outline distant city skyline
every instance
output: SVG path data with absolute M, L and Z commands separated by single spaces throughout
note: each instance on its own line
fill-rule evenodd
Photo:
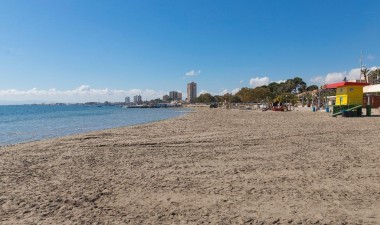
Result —
M 0 1 L 0 104 L 51 102 L 124 101 L 126 96 L 142 95 L 144 100 L 159 98 L 173 90 L 186 93 L 186 84 L 194 80 L 198 85 L 198 95 L 207 92 L 213 94 L 236 93 L 241 87 L 254 87 L 299 76 L 310 85 L 339 81 L 346 77 L 351 80 L 359 76 L 360 54 L 362 49 L 364 62 L 368 68 L 380 67 L 380 31 L 377 27 L 380 22 L 380 0 L 365 0 L 275 1 L 232 1 L 170 0 L 154 1 L 121 0 L 99 1 L 84 0 L 78 1 L 37 1 L 20 0 L 15 1 Z

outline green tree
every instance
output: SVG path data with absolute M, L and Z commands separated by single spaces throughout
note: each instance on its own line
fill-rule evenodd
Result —
M 308 87 L 307 86 L 306 91 L 309 91 L 318 90 L 318 86 L 316 85 L 312 85 Z
M 230 101 L 232 103 L 240 103 L 241 101 L 241 100 L 238 96 L 234 95 L 233 95 Z
M 313 96 L 311 95 L 313 94 L 307 93 L 305 96 L 305 100 L 311 102 Z
M 267 99 L 267 97 L 271 97 L 271 92 L 269 88 L 265 86 L 261 86 L 263 87 L 257 87 L 252 90 L 253 97 L 255 102 L 261 102 L 263 100 Z
M 215 101 L 215 99 L 212 95 L 208 93 L 203 93 L 205 94 L 201 94 L 197 99 L 197 102 L 202 103 L 210 103 Z
M 224 102 L 223 97 L 224 96 L 216 95 L 214 97 L 214 101 L 217 102 Z
M 307 86 L 306 83 L 307 82 L 304 82 L 302 78 L 298 77 L 294 77 L 296 78 L 293 78 L 293 82 L 295 85 L 295 92 L 297 93 L 301 93 L 305 91 Z
M 254 100 L 253 89 L 245 87 L 241 89 L 240 88 L 239 92 L 236 93 L 236 96 L 238 96 L 242 102 L 253 102 Z
M 268 84 L 268 88 L 270 89 L 271 94 L 271 98 L 273 98 L 278 95 L 282 93 L 282 88 L 283 90 L 282 86 L 284 85 L 283 81 L 282 83 L 270 82 L 272 83 Z
M 292 80 L 294 79 L 288 79 L 284 84 L 282 90 L 284 91 L 281 93 L 288 93 L 295 92 L 296 88 L 296 85 L 294 81 Z
M 229 93 L 227 93 L 222 96 L 222 101 L 225 102 L 230 103 L 233 97 L 233 95 Z
M 270 82 L 272 83 L 269 83 L 267 87 L 269 88 L 271 92 L 275 92 L 277 88 L 279 85 L 279 84 L 275 82 Z
M 278 96 L 273 100 L 276 102 L 287 103 L 296 104 L 298 100 L 298 97 L 296 95 L 289 93 L 284 93 Z

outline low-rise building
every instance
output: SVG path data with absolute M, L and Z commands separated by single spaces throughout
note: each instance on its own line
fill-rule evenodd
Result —
M 170 96 L 168 95 L 164 95 L 163 97 L 163 101 L 166 102 L 170 101 Z

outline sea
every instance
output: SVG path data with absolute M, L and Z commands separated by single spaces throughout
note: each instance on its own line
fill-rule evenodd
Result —
M 191 109 L 183 108 L 123 108 L 116 106 L 104 106 L 100 107 L 96 106 L 74 105 L 17 105 L 12 106 L 0 106 L 0 146 L 33 141 L 89 132 L 93 131 L 152 122 L 180 116 L 192 111 Z

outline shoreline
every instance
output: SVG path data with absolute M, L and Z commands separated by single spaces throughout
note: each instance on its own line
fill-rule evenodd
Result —
M 0 224 L 16 224 L 39 223 L 43 224 L 82 223 L 143 224 L 197 224 L 204 223 L 219 224 L 343 224 L 378 224 L 380 220 L 379 204 L 380 170 L 377 139 L 380 122 L 379 117 L 359 118 L 331 118 L 329 114 L 300 111 L 290 112 L 260 112 L 252 110 L 198 109 L 194 112 L 164 120 L 134 126 L 122 127 L 0 148 Z
M 177 115 L 169 118 L 163 119 L 153 120 L 155 121 L 144 122 L 128 125 L 123 125 L 109 128 L 105 128 L 97 130 L 92 130 L 83 132 L 68 134 L 64 134 L 59 136 L 51 137 L 47 137 L 35 140 L 29 140 L 21 142 L 5 144 L 4 145 L 0 144 L 0 149 L 2 148 L 15 146 L 17 145 L 29 143 L 33 142 L 37 142 L 47 140 L 52 140 L 70 136 L 74 135 L 78 135 L 90 133 L 100 131 L 105 131 L 110 129 L 114 129 L 126 127 L 135 126 L 151 123 L 162 121 L 179 117 L 186 115 L 186 114 L 191 112 L 190 110 L 187 112 L 182 111 L 180 115 Z
M 117 127 L 101 129 L 102 130 L 95 130 L 82 133 L 69 134 L 67 135 L 55 137 L 41 139 L 37 140 L 33 140 L 29 141 L 16 143 L 12 144 L 0 145 L 0 151 L 1 149 L 1 148 L 14 147 L 20 145 L 38 142 L 45 141 L 52 141 L 65 138 L 70 138 L 71 136 L 75 136 L 90 135 L 93 133 L 102 132 L 106 132 L 110 130 L 133 127 L 135 126 L 139 126 L 152 123 L 156 123 L 161 122 L 167 120 L 175 119 L 179 117 L 186 116 L 187 113 L 182 115 L 160 120 L 142 123 L 135 124 L 131 125 Z

